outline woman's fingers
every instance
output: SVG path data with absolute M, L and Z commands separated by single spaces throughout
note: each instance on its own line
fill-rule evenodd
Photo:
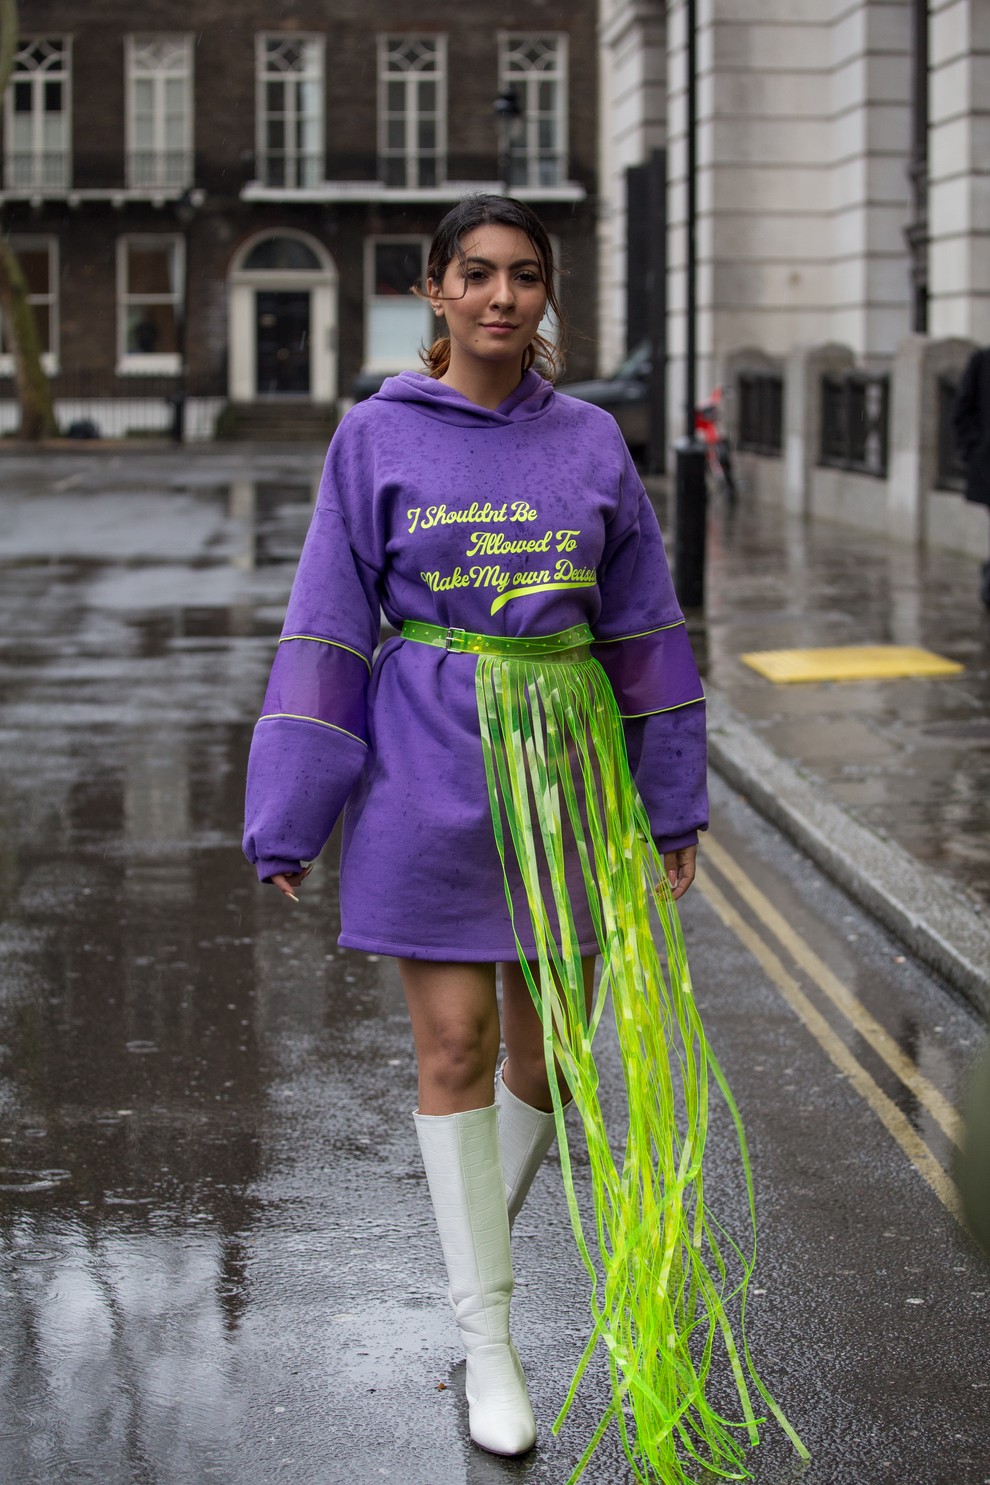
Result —
M 695 879 L 697 850 L 697 846 L 688 846 L 675 851 L 669 851 L 664 854 L 664 864 L 673 897 L 676 901 L 685 894 Z
M 272 884 L 276 886 L 281 893 L 295 902 L 300 901 L 294 889 L 298 887 L 310 873 L 312 866 L 308 866 L 301 871 L 294 873 L 277 873 L 271 879 Z

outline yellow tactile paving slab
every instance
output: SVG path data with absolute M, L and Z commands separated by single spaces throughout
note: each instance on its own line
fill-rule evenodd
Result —
M 963 666 L 922 648 L 896 645 L 873 645 L 749 652 L 740 656 L 741 661 L 775 684 L 806 682 L 833 682 L 920 677 L 935 677 L 955 675 L 963 672 Z

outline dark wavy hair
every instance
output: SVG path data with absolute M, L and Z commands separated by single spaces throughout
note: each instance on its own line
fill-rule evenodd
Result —
M 454 260 L 463 261 L 462 237 L 479 226 L 496 225 L 518 229 L 530 239 L 539 261 L 548 304 L 559 327 L 557 344 L 537 334 L 524 352 L 521 367 L 523 374 L 539 359 L 541 372 L 553 382 L 562 370 L 565 323 L 555 285 L 557 272 L 552 245 L 543 224 L 529 206 L 515 198 L 478 193 L 463 199 L 442 219 L 434 235 L 428 256 L 427 277 L 436 284 L 441 283 L 449 265 Z M 449 336 L 440 335 L 420 354 L 429 375 L 437 379 L 445 374 L 450 360 Z M 425 297 L 424 288 L 418 285 L 414 291 Z

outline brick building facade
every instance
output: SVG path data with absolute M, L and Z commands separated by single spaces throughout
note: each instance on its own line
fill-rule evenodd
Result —
M 20 46 L 2 116 L 2 222 L 25 265 L 56 390 L 63 398 L 92 384 L 124 398 L 158 383 L 187 390 L 191 436 L 206 435 L 223 406 L 328 407 L 349 394 L 358 371 L 382 372 L 416 364 L 417 347 L 430 332 L 426 307 L 406 292 L 422 271 L 431 230 L 449 205 L 470 191 L 507 189 L 532 203 L 563 248 L 562 295 L 574 327 L 569 375 L 587 374 L 595 360 L 596 5 L 586 0 L 564 7 L 533 0 L 429 0 L 146 0 L 139 10 L 121 0 L 20 0 Z M 10 372 L 9 348 L 0 341 L 0 377 Z

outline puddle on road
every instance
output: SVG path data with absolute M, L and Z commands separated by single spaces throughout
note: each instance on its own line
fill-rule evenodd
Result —
M 209 544 L 178 564 L 165 546 L 158 560 L 138 531 L 117 534 L 118 561 L 87 552 L 85 524 L 78 510 L 67 555 L 0 551 L 0 741 L 5 759 L 0 825 L 0 1333 L 18 1338 L 15 1364 L 5 1373 L 10 1416 L 28 1419 L 29 1459 L 13 1431 L 0 1440 L 0 1479 L 55 1479 L 68 1456 L 85 1476 L 117 1482 L 164 1458 L 175 1484 L 229 1476 L 242 1397 L 231 1344 L 249 1326 L 260 1244 L 268 1253 L 270 1303 L 277 1314 L 280 1251 L 308 1238 L 307 1202 L 279 1194 L 295 1166 L 300 1122 L 334 1151 L 331 1178 L 358 1191 L 379 1115 L 373 1107 L 350 1119 L 348 1140 L 338 1142 L 335 1100 L 380 1063 L 382 1017 L 405 1051 L 390 1058 L 389 1077 L 415 1087 L 401 995 L 387 965 L 336 949 L 336 869 L 319 867 L 301 911 L 259 886 L 239 850 L 245 762 L 292 574 L 312 507 L 312 484 L 244 483 L 190 494 Z M 99 496 L 80 495 L 79 508 L 97 509 Z M 144 494 L 133 504 L 137 522 L 149 507 Z

